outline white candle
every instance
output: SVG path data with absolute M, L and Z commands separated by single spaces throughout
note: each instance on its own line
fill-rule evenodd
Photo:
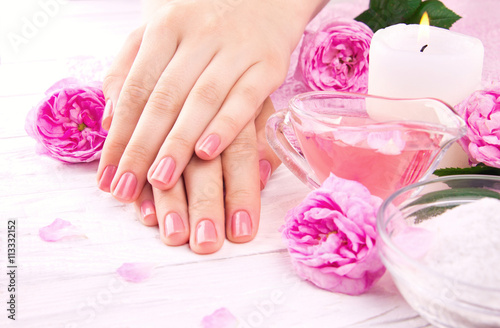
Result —
M 415 98 L 430 97 L 440 99 L 453 107 L 480 87 L 481 83 L 484 52 L 484 47 L 479 39 L 434 26 L 397 24 L 377 31 L 372 38 L 369 56 L 369 73 L 368 94 L 398 98 Z M 468 167 L 468 157 L 458 144 L 454 144 L 440 163 L 439 167 Z M 376 115 L 382 115 L 384 110 L 398 110 L 393 108 L 377 109 Z
M 440 28 L 428 26 L 398 24 L 377 31 L 372 38 L 369 56 L 369 76 L 368 93 L 375 95 L 409 98 L 431 97 L 440 99 L 453 106 L 458 103 L 480 87 L 482 72 L 484 49 L 481 41 L 475 38 Z M 428 29 L 429 35 L 419 38 L 419 32 L 421 28 Z

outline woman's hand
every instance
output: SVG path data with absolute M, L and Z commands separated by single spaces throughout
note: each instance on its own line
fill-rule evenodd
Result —
M 113 121 L 103 151 L 98 171 L 99 186 L 102 190 L 109 191 L 120 201 L 131 202 L 137 199 L 147 182 L 157 189 L 167 190 L 177 185 L 179 178 L 195 153 L 202 160 L 216 159 L 227 148 L 247 125 L 253 123 L 260 105 L 281 83 L 288 69 L 289 57 L 299 40 L 307 23 L 323 4 L 325 0 L 183 0 L 164 3 L 150 22 L 133 33 L 116 59 L 104 83 L 104 91 L 107 101 L 104 126 L 109 126 L 111 116 Z
M 188 164 L 182 176 L 172 189 L 164 191 L 153 187 L 147 182 L 135 204 L 143 223 L 150 226 L 159 225 L 161 238 L 165 244 L 173 246 L 189 243 L 192 250 L 197 253 L 204 254 L 215 252 L 221 247 L 225 238 L 236 243 L 248 242 L 253 239 L 258 230 L 260 215 L 260 190 L 265 184 L 272 171 L 278 167 L 280 162 L 268 145 L 265 136 L 265 124 L 268 118 L 274 111 L 271 101 L 267 99 L 258 118 L 248 123 L 228 148 L 219 156 L 212 160 L 206 161 L 200 159 L 195 155 Z

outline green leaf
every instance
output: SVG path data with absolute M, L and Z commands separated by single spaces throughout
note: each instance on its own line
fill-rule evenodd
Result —
M 433 217 L 441 214 L 450 209 L 459 205 L 459 202 L 456 201 L 457 198 L 475 200 L 488 197 L 491 198 L 500 199 L 500 193 L 490 189 L 469 187 L 457 188 L 457 186 L 453 186 L 454 189 L 449 189 L 432 192 L 427 193 L 404 207 L 406 208 L 422 204 L 435 203 L 436 206 L 421 209 L 414 212 L 413 214 L 416 218 L 415 223 L 421 222 L 430 217 Z
M 435 170 L 433 174 L 440 177 L 443 176 L 454 175 L 471 174 L 494 175 L 500 175 L 500 169 L 493 167 L 487 166 L 481 163 L 473 167 L 463 168 L 446 168 Z
M 367 25 L 375 32 L 379 29 L 403 22 L 414 16 L 421 5 L 422 0 L 370 0 L 369 9 L 365 11 L 355 18 L 355 20 L 365 23 Z
M 422 16 L 426 11 L 429 15 L 430 25 L 434 26 L 448 29 L 457 21 L 462 17 L 453 11 L 447 8 L 441 1 L 437 0 L 428 0 L 423 2 L 422 2 L 420 6 L 414 14 L 414 15 L 405 21 L 405 23 L 410 24 L 419 24 Z

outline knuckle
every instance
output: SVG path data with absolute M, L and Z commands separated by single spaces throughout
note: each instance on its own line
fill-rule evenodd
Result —
M 201 86 L 193 89 L 193 96 L 201 102 L 210 106 L 214 106 L 219 104 L 222 100 L 220 82 L 212 80 L 205 83 Z
M 105 146 L 105 152 L 111 154 L 123 154 L 127 146 L 127 140 L 123 138 L 111 138 L 111 137 L 106 139 Z
M 178 92 L 173 88 L 169 88 L 168 90 L 164 89 L 155 90 L 151 96 L 148 101 L 148 106 L 151 106 L 151 109 L 156 112 L 161 112 L 162 114 L 166 114 L 171 113 L 176 116 L 179 108 L 182 106 L 182 102 Z
M 221 125 L 224 129 L 224 130 L 228 130 L 232 132 L 234 134 L 236 134 L 241 131 L 242 127 L 241 123 L 239 122 L 237 118 L 236 118 L 232 116 L 224 115 L 220 117 L 220 121 Z
M 144 104 L 147 100 L 149 96 L 149 92 L 141 82 L 133 80 L 129 80 L 125 87 L 123 89 L 120 95 L 125 101 L 134 104 Z
M 249 199 L 255 199 L 256 197 L 255 191 L 252 191 L 248 189 L 240 189 L 232 190 L 228 189 L 226 192 L 226 199 L 230 199 L 231 201 L 232 202 L 236 204 L 247 203 Z
M 182 135 L 174 134 L 170 134 L 167 138 L 172 144 L 176 146 L 177 149 L 187 150 L 194 151 L 194 144 L 183 136 Z
M 251 84 L 247 84 L 240 87 L 238 92 L 240 96 L 244 98 L 247 103 L 253 108 L 255 109 L 256 108 L 261 104 L 262 100 L 256 85 Z
M 132 145 L 128 144 L 130 145 L 126 148 L 124 155 L 124 158 L 128 159 L 135 163 L 141 163 L 148 162 L 148 164 L 151 160 L 151 151 L 147 149 L 147 148 L 140 144 L 136 144 Z
M 251 161 L 257 158 L 257 153 L 258 155 L 256 140 L 250 136 L 245 135 L 241 133 L 228 147 L 225 151 L 225 155 L 229 155 L 232 162 L 233 161 L 245 161 L 243 162 Z

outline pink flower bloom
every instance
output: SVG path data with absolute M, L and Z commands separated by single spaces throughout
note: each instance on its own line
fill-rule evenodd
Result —
M 212 314 L 204 317 L 201 324 L 202 328 L 229 328 L 237 326 L 237 320 L 235 316 L 226 308 L 220 308 L 212 313 Z
M 286 222 L 282 229 L 282 235 L 299 276 L 326 290 L 353 295 L 361 294 L 370 288 L 384 273 L 385 269 L 378 255 L 376 245 L 376 214 L 382 200 L 372 194 L 360 183 L 339 178 L 333 175 L 326 179 L 321 187 L 311 192 L 302 203 L 287 213 Z
M 141 282 L 149 278 L 152 274 L 155 267 L 154 263 L 125 263 L 116 270 L 119 275 L 127 281 L 136 283 Z
M 46 92 L 47 97 L 38 104 L 28 115 L 25 128 L 28 134 L 37 140 L 39 153 L 48 155 L 56 159 L 67 163 L 90 162 L 99 158 L 107 132 L 101 128 L 101 122 L 105 101 L 101 87 L 97 85 L 81 85 L 76 79 L 65 79 L 56 83 Z
M 352 20 L 338 20 L 328 24 L 315 33 L 305 32 L 296 74 L 297 78 L 302 80 L 313 90 L 332 90 L 365 93 L 367 89 L 368 79 L 368 59 L 370 43 L 373 33 L 369 27 L 362 23 Z
M 42 240 L 49 242 L 53 242 L 62 240 L 66 239 L 81 238 L 86 238 L 85 234 L 78 228 L 73 225 L 68 221 L 62 219 L 56 218 L 50 225 L 43 227 L 39 229 L 39 235 Z
M 459 142 L 463 149 L 468 153 L 471 164 L 483 163 L 489 166 L 500 168 L 500 85 L 485 90 L 477 91 L 455 107 L 456 112 L 466 121 L 467 127 L 467 134 Z

